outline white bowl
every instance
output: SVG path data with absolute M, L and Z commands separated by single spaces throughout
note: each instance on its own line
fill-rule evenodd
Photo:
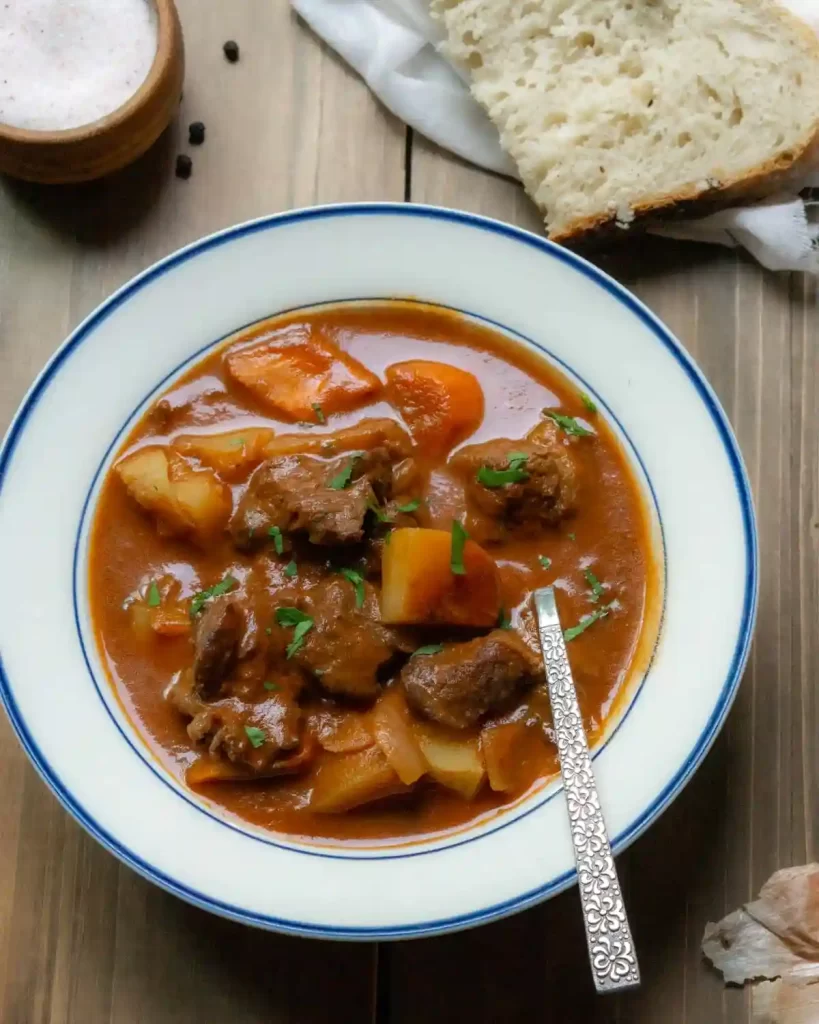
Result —
M 448 837 L 388 848 L 317 847 L 251 829 L 178 785 L 159 765 L 113 696 L 93 642 L 87 601 L 87 530 L 99 483 L 121 438 L 160 389 L 217 341 L 246 324 L 294 307 L 351 299 L 409 297 L 439 303 L 482 318 L 557 362 L 593 394 L 625 443 L 653 505 L 665 562 L 665 608 L 655 656 L 627 711 L 596 752 L 595 768 L 610 834 L 618 851 L 634 840 L 672 801 L 708 751 L 734 699 L 751 638 L 757 593 L 757 545 L 749 486 L 736 443 L 715 395 L 677 341 L 639 301 L 589 263 L 539 237 L 491 220 L 438 208 L 384 204 L 316 208 L 263 219 L 209 237 L 169 257 L 127 284 L 90 316 L 61 347 L 26 396 L 0 451 L 0 556 L 5 582 L 0 591 L 1 694 L 11 722 L 34 765 L 63 804 L 105 847 L 146 877 L 194 904 L 240 921 L 285 932 L 333 938 L 381 939 L 434 934 L 491 921 L 548 898 L 576 880 L 565 808 L 558 784 L 551 784 L 492 820 Z

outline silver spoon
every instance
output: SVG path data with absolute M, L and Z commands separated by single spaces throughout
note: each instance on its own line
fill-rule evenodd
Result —
M 593 979 L 598 993 L 609 993 L 634 988 L 640 984 L 639 968 L 617 873 L 595 782 L 588 745 L 552 587 L 535 590 L 534 600 L 544 664 L 546 672 L 577 871 L 580 896 Z

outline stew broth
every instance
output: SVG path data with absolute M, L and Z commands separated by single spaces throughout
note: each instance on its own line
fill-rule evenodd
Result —
M 533 352 L 464 317 L 419 303 L 347 304 L 290 314 L 250 327 L 192 367 L 149 409 L 132 431 L 117 458 L 177 442 L 180 436 L 269 428 L 275 433 L 314 439 L 377 417 L 406 423 L 390 399 L 400 392 L 380 387 L 389 367 L 418 359 L 468 371 L 481 386 L 484 408 L 480 423 L 450 451 L 440 449 L 445 432 L 439 423 L 412 450 L 412 481 L 402 498 L 404 509 L 420 501 L 413 513 L 395 513 L 395 535 L 403 527 L 451 531 L 453 521 L 462 522 L 495 563 L 500 592 L 499 622 L 532 643 L 535 634 L 527 599 L 537 586 L 555 585 L 563 627 L 587 626 L 567 644 L 590 742 L 599 739 L 634 673 L 646 666 L 658 620 L 660 586 L 643 499 L 624 453 L 601 414 L 556 369 Z M 231 577 L 233 592 L 266 605 L 276 632 L 276 594 L 286 592 L 288 608 L 342 566 L 357 566 L 349 583 L 352 595 L 356 573 L 378 592 L 379 568 L 374 555 L 356 545 L 353 556 L 297 538 L 279 554 L 279 536 L 269 529 L 260 548 L 238 551 L 234 536 L 222 529 L 203 539 L 163 534 L 114 469 L 104 481 L 93 523 L 90 551 L 90 599 L 98 646 L 118 697 L 160 762 L 184 784 L 192 764 L 230 759 L 207 750 L 214 734 L 196 742 L 188 733 L 189 719 L 165 697 L 176 678 L 190 669 L 194 657 L 190 622 L 194 596 Z M 426 775 L 399 793 L 336 813 L 317 811 L 310 803 L 317 772 L 334 759 L 356 757 L 350 734 L 372 728 L 371 701 L 351 701 L 325 691 L 320 673 L 297 696 L 304 727 L 318 737 L 309 770 L 279 777 L 190 784 L 203 798 L 263 829 L 314 839 L 357 841 L 404 839 L 457 828 L 510 804 L 558 772 L 547 692 L 538 681 L 457 731 L 458 742 L 471 737 L 480 758 L 485 727 L 518 721 L 509 787 L 497 792 L 483 779 L 471 799 Z M 523 439 L 547 420 L 542 410 L 555 410 L 570 428 L 559 432 L 578 479 L 574 513 L 536 531 L 486 527 L 486 514 L 469 504 L 464 472 L 454 470 L 453 451 L 496 439 Z M 225 352 L 282 337 L 288 331 L 324 338 L 378 379 L 371 394 L 353 400 L 357 407 L 334 415 L 315 402 L 309 424 L 274 412 L 262 392 L 243 383 L 226 367 Z M 288 690 L 293 663 L 289 658 L 250 683 L 250 674 L 220 693 L 254 708 Z M 408 627 L 420 652 L 409 660 L 418 667 L 426 656 L 422 648 L 464 642 L 488 630 L 435 624 Z M 264 453 L 218 476 L 237 508 Z M 397 678 L 410 652 L 406 649 L 379 679 L 379 687 Z M 159 611 L 166 612 L 167 633 L 144 627 Z M 380 558 L 391 525 L 375 520 L 367 528 L 380 531 Z M 338 737 L 343 754 L 323 747 L 328 737 Z M 425 716 L 413 705 L 409 717 L 423 726 Z M 185 465 L 200 466 L 195 455 L 184 454 Z M 345 655 L 354 663 L 359 654 L 353 644 Z M 289 640 L 295 635 L 290 625 L 281 627 Z M 244 453 L 250 434 L 237 439 Z

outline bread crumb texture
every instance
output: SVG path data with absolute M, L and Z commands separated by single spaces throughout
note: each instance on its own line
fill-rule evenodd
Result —
M 550 235 L 565 237 L 595 221 L 631 221 L 637 209 L 669 203 L 758 174 L 773 162 L 779 170 L 799 157 L 819 131 L 819 42 L 808 27 L 770 0 L 581 0 L 432 0 L 432 13 L 445 23 L 447 56 L 470 70 L 473 92 L 500 131 L 502 144 L 517 162 L 526 189 L 544 213 Z

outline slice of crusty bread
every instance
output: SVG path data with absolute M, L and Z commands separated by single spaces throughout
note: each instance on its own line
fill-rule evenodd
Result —
M 564 241 L 613 222 L 627 224 L 639 215 L 665 213 L 678 206 L 717 206 L 775 191 L 787 177 L 813 160 L 819 147 L 819 42 L 811 29 L 772 0 L 431 0 L 432 12 L 447 28 L 446 54 L 470 70 L 473 92 L 500 131 L 502 144 L 517 162 L 525 187 L 545 215 L 550 237 Z

